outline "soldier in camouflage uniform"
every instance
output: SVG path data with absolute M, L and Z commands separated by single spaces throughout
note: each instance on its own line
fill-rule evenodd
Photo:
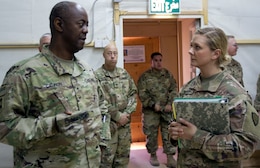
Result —
M 225 64 L 224 66 L 228 73 L 229 73 L 243 86 L 244 86 L 243 77 L 243 70 L 241 64 L 236 60 L 232 57 L 236 56 L 237 52 L 238 46 L 236 42 L 235 37 L 231 35 L 227 35 L 228 41 L 227 51 L 229 56 L 231 57 L 229 61 L 227 61 L 227 64 L 223 63 Z
M 21 61 L 10 68 L 6 75 L 0 90 L 0 142 L 10 145 L 14 147 L 14 167 L 20 168 L 24 167 L 29 168 L 95 168 L 99 167 L 101 154 L 99 145 L 100 145 L 102 122 L 102 117 L 101 113 L 105 114 L 107 108 L 101 92 L 101 88 L 97 80 L 94 75 L 94 71 L 87 65 L 76 58 L 74 54 L 83 48 L 88 30 L 88 17 L 86 12 L 83 7 L 73 2 L 64 1 L 57 4 L 53 7 L 50 16 L 50 24 L 52 36 L 51 42 L 49 46 L 44 46 L 42 52 L 31 58 Z
M 103 142 L 106 146 L 102 148 L 101 168 L 126 168 L 129 161 L 131 140 L 131 136 L 130 121 L 131 115 L 136 109 L 137 101 L 136 97 L 137 89 L 133 80 L 126 70 L 122 68 L 116 67 L 118 55 L 118 50 L 114 42 L 112 42 L 106 46 L 104 50 L 103 55 L 105 62 L 100 68 L 95 71 L 95 73 L 101 84 L 108 102 L 108 110 L 111 115 L 111 119 L 110 125 L 111 129 L 111 140 L 109 141 L 104 140 Z M 110 118 L 106 119 L 110 120 Z
M 151 60 L 152 64 L 151 68 L 143 73 L 140 77 L 137 84 L 138 92 L 139 97 L 142 103 L 142 107 L 143 117 L 142 121 L 143 123 L 143 131 L 146 136 L 146 145 L 147 151 L 151 154 L 150 159 L 151 165 L 155 166 L 159 166 L 159 162 L 156 155 L 156 152 L 158 148 L 158 129 L 160 128 L 162 136 L 163 147 L 163 151 L 167 156 L 167 163 L 168 167 L 175 167 L 176 161 L 173 159 L 176 149 L 169 141 L 168 136 L 168 125 L 172 119 L 172 104 L 173 100 L 177 95 L 177 84 L 175 79 L 171 73 L 166 69 L 162 67 L 162 54 L 158 52 L 151 53 Z
M 256 95 L 255 98 L 254 102 L 254 106 L 258 113 L 260 114 L 260 74 L 259 74 L 256 87 L 257 87 Z
M 228 98 L 228 110 L 222 113 L 229 113 L 230 127 L 230 132 L 226 134 L 215 134 L 212 132 L 197 128 L 194 124 L 182 119 L 177 120 L 177 122 L 171 122 L 169 129 L 170 136 L 173 140 L 173 143 L 176 144 L 178 138 L 182 141 L 187 141 L 190 146 L 180 146 L 178 154 L 178 168 L 238 168 L 242 167 L 241 160 L 250 157 L 255 150 L 260 136 L 259 133 L 260 128 L 258 112 L 252 107 L 250 97 L 245 89 L 230 74 L 223 70 L 220 66 L 226 59 L 227 41 L 225 33 L 220 28 L 209 28 L 211 27 L 198 30 L 193 37 L 191 43 L 191 47 L 189 51 L 191 58 L 191 64 L 199 68 L 201 73 L 196 77 L 183 86 L 180 93 L 180 97 L 188 98 L 203 97 L 207 97 L 211 98 L 216 96 L 220 96 Z M 200 120 L 204 121 L 207 117 L 202 115 Z

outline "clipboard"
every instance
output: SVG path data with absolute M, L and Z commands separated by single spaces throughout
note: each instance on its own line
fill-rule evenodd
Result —
M 222 134 L 226 134 L 230 133 L 230 121 L 228 103 L 228 99 L 226 98 L 218 97 L 215 97 L 211 98 L 175 98 L 173 103 L 175 107 L 177 120 L 178 122 L 178 118 L 182 118 L 192 123 L 198 127 L 196 128 L 210 132 L 217 135 Z

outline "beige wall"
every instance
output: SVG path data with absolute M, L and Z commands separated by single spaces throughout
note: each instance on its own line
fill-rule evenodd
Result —
M 181 47 L 179 47 L 180 53 L 179 55 L 180 69 L 179 71 L 182 78 L 180 85 L 182 85 L 186 83 L 192 78 L 196 75 L 195 74 L 190 64 L 190 56 L 188 52 L 190 48 L 190 43 L 192 36 L 195 31 L 195 20 L 193 19 L 186 19 L 179 22 L 179 29 L 182 31 L 179 31 L 180 40 L 179 45 L 180 43 Z
M 163 55 L 163 62 L 164 66 L 172 72 L 176 79 L 177 81 L 178 79 L 178 71 L 177 54 L 178 56 L 177 47 L 177 41 L 176 20 L 167 20 L 153 19 L 141 20 L 135 19 L 137 20 L 125 20 L 124 23 L 124 37 L 155 37 L 159 37 L 159 50 Z M 150 52 L 149 55 L 151 54 Z
M 192 31 L 194 31 L 195 24 L 195 19 L 183 19 L 179 20 L 175 19 L 129 19 L 124 21 L 124 37 L 159 37 L 159 50 L 163 55 L 163 64 L 168 70 L 172 72 L 178 83 L 179 87 L 180 87 L 189 80 L 191 79 L 190 56 L 189 58 L 188 52 L 190 44 L 191 37 Z

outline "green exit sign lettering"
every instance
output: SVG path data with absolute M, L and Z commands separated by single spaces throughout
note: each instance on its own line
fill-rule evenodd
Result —
M 180 12 L 180 0 L 149 0 L 149 14 L 179 14 Z

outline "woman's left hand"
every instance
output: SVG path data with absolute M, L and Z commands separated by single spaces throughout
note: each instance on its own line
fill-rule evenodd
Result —
M 168 130 L 169 134 L 172 139 L 177 140 L 179 138 L 184 139 L 191 140 L 195 133 L 196 133 L 197 129 L 197 127 L 191 123 L 181 118 L 176 122 L 174 121 L 170 123 Z
M 183 128 L 182 128 L 180 123 L 173 121 L 172 121 L 169 126 L 168 129 L 169 134 L 170 138 L 174 139 L 172 140 L 176 140 L 181 136 L 179 135 L 183 134 Z

